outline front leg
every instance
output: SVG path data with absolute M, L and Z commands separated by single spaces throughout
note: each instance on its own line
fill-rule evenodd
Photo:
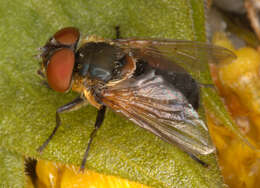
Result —
M 46 77 L 44 73 L 43 73 L 41 69 L 40 68 L 37 72 L 38 75 L 43 79 L 45 79 L 41 81 L 42 84 L 49 89 L 51 89 L 51 88 L 48 83 L 46 79 Z
M 87 103 L 86 100 L 85 100 L 80 97 L 78 97 L 71 102 L 63 106 L 59 107 L 56 111 L 56 125 L 52 133 L 51 134 L 40 147 L 38 147 L 37 151 L 41 153 L 43 151 L 50 141 L 55 134 L 61 123 L 61 121 L 59 115 L 61 113 L 67 112 L 79 109 L 82 106 Z

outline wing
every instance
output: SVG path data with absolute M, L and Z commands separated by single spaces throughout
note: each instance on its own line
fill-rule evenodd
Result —
M 205 155 L 213 152 L 214 148 L 211 143 L 209 137 L 207 127 L 199 117 L 198 113 L 194 109 L 183 94 L 175 88 L 161 76 L 156 74 L 156 70 L 153 69 L 137 78 L 131 78 L 124 81 L 115 86 L 104 89 L 102 95 L 102 101 L 104 104 L 117 112 L 122 114 L 136 124 L 158 136 L 169 143 L 177 145 L 187 152 L 195 154 L 203 154 Z
M 148 61 L 152 66 L 168 70 L 174 70 L 177 66 L 173 64 L 176 64 L 180 66 L 190 73 L 194 78 L 202 83 L 208 84 L 205 80 L 202 80 L 203 77 L 201 75 L 208 72 L 208 64 L 217 64 L 227 59 L 232 59 L 237 58 L 230 50 L 220 47 L 205 43 L 200 42 L 188 41 L 164 40 L 156 39 L 152 40 L 140 39 L 118 39 L 113 41 L 117 45 L 129 52 L 133 54 L 134 57 L 144 59 Z M 160 64 L 155 60 L 160 58 Z M 162 63 L 162 56 L 166 60 Z

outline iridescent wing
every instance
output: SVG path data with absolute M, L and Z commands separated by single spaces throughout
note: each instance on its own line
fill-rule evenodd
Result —
M 137 77 L 133 77 L 122 82 L 114 86 L 108 87 L 102 91 L 102 101 L 104 104 L 117 112 L 122 114 L 136 124 L 158 136 L 169 143 L 174 144 L 178 146 L 188 153 L 205 155 L 213 152 L 214 148 L 210 141 L 208 133 L 207 127 L 201 119 L 196 111 L 180 91 L 179 91 L 172 85 L 164 79 L 164 77 L 156 73 L 156 69 L 151 69 L 151 70 Z
M 190 41 L 163 40 L 159 39 L 145 40 L 147 39 L 118 39 L 113 41 L 113 43 L 125 49 L 128 53 L 130 52 L 134 57 L 139 58 L 146 59 L 153 66 L 164 69 L 169 70 L 174 70 L 174 64 L 179 65 L 192 75 L 195 79 L 200 81 L 200 83 L 209 84 L 206 80 L 203 80 L 202 74 L 208 74 L 208 64 L 217 64 L 227 59 L 235 59 L 236 57 L 230 50 L 220 47 L 216 46 L 206 43 Z M 152 60 L 157 59 L 164 57 L 165 61 L 160 61 L 160 63 Z

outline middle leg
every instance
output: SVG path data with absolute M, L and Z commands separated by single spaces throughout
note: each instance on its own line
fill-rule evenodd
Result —
M 80 168 L 80 171 L 84 171 L 84 168 L 86 163 L 86 159 L 87 159 L 91 144 L 98 130 L 101 126 L 104 120 L 106 108 L 105 106 L 102 106 L 99 110 L 96 118 L 95 127 L 93 131 L 91 132 L 87 147 L 87 148 L 84 155 Z

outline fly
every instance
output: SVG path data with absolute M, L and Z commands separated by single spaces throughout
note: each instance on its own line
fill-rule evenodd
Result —
M 37 149 L 40 153 L 45 148 L 56 132 L 61 123 L 59 114 L 80 108 L 85 104 L 89 103 L 98 109 L 94 130 L 91 132 L 90 137 L 80 168 L 83 171 L 92 141 L 103 122 L 105 117 L 106 108 L 109 108 L 118 113 L 123 115 L 137 125 L 149 131 L 169 143 L 176 145 L 192 157 L 196 161 L 205 166 L 208 165 L 197 157 L 198 154 L 207 155 L 214 152 L 215 149 L 210 140 L 207 127 L 198 114 L 200 90 L 196 75 L 207 70 L 207 63 L 218 63 L 226 58 L 233 58 L 234 56 L 229 50 L 205 43 L 186 41 L 177 41 L 165 39 L 123 39 L 107 40 L 94 37 L 90 37 L 82 40 L 79 46 L 80 34 L 77 28 L 72 27 L 68 27 L 60 30 L 53 35 L 41 49 L 41 57 L 42 59 L 41 68 L 38 72 L 42 75 L 47 78 L 48 85 L 55 91 L 64 93 L 70 90 L 78 92 L 79 96 L 71 102 L 57 109 L 56 114 L 56 125 L 53 131 L 46 141 Z M 192 75 L 188 73 L 189 69 L 198 74 Z

